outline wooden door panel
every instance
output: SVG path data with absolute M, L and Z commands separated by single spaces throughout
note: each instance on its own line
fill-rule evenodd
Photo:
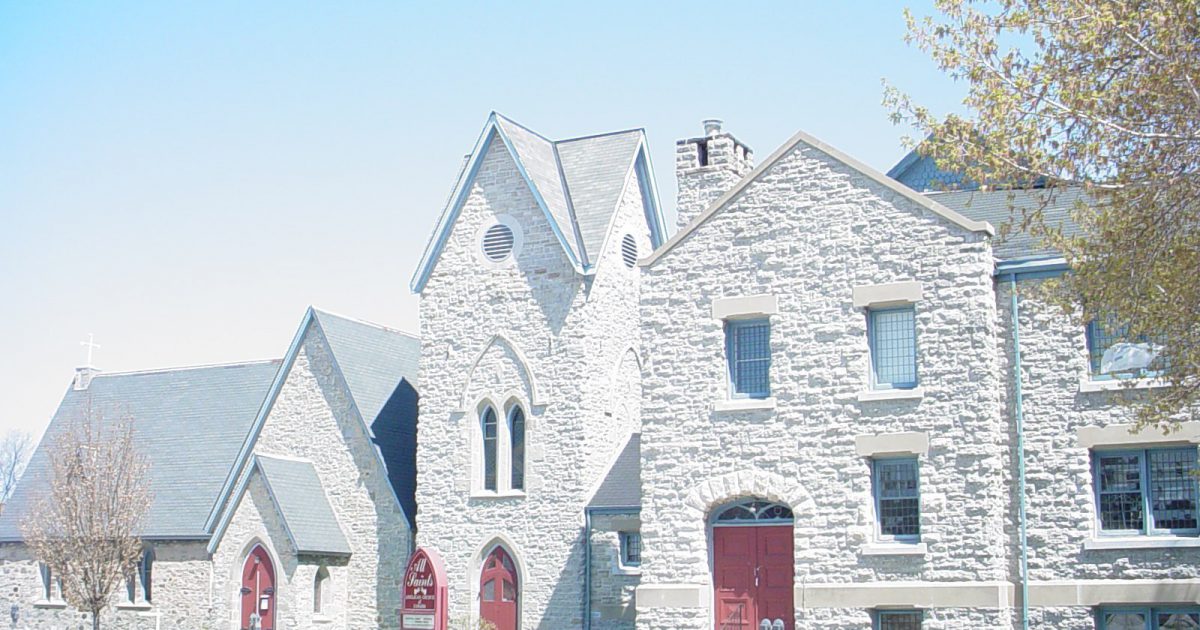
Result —
M 519 585 L 514 564 L 511 558 L 503 548 L 497 547 L 485 560 L 480 579 L 480 617 L 494 624 L 497 630 L 517 630 L 519 598 Z
M 783 620 L 785 630 L 792 630 L 794 623 L 794 557 L 793 526 L 787 525 L 756 527 L 757 543 L 757 561 L 759 569 L 759 583 L 756 594 L 756 604 L 759 620 L 765 618 L 773 621 L 777 619 Z

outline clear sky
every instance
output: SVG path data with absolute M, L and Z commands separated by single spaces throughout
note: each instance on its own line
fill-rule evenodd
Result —
M 939 112 L 952 109 L 963 91 L 905 43 L 902 3 L 766 2 L 414 3 L 388 2 L 105 2 L 0 2 L 0 383 L 0 432 L 17 427 L 40 435 L 85 353 L 78 342 L 95 333 L 97 368 L 120 371 L 280 357 L 309 305 L 409 330 L 417 328 L 417 302 L 407 284 L 461 164 L 492 109 L 555 139 L 635 127 L 646 128 L 663 203 L 674 221 L 673 141 L 701 133 L 700 120 L 715 116 L 762 158 L 800 128 L 884 171 L 904 154 L 900 139 L 911 132 L 891 125 L 883 108 L 881 79 L 887 78 Z M 919 15 L 930 12 L 925 0 L 910 5 Z

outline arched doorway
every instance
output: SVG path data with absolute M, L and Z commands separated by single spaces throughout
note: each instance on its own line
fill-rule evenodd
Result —
M 248 555 L 243 566 L 241 590 L 241 630 L 275 630 L 275 612 L 276 604 L 275 578 L 272 562 L 266 550 L 260 545 L 255 545 Z
M 511 556 L 503 547 L 497 546 L 489 554 L 484 561 L 481 572 L 480 583 L 480 617 L 494 624 L 497 630 L 517 630 L 519 598 L 519 583 L 516 568 Z
M 793 512 L 785 505 L 751 498 L 715 510 L 712 519 L 712 539 L 716 624 L 716 630 L 794 630 L 794 557 Z

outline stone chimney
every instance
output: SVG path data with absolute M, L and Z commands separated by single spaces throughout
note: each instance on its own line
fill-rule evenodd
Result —
M 679 140 L 676 149 L 676 173 L 678 185 L 677 204 L 677 227 L 682 228 L 695 218 L 714 201 L 729 190 L 753 168 L 752 151 L 729 133 L 722 130 L 722 121 L 718 119 L 703 120 L 705 134 L 703 137 Z
M 85 390 L 89 388 L 92 378 L 100 371 L 89 365 L 76 368 L 73 386 L 73 390 Z

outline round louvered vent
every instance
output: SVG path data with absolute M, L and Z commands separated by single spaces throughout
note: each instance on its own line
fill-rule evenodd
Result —
M 485 232 L 482 243 L 483 252 L 488 259 L 494 262 L 502 261 L 513 251 L 515 239 L 513 231 L 509 226 L 501 223 L 493 225 Z
M 632 268 L 637 264 L 638 256 L 638 249 L 636 241 L 632 235 L 626 234 L 622 241 L 622 257 L 626 266 Z

